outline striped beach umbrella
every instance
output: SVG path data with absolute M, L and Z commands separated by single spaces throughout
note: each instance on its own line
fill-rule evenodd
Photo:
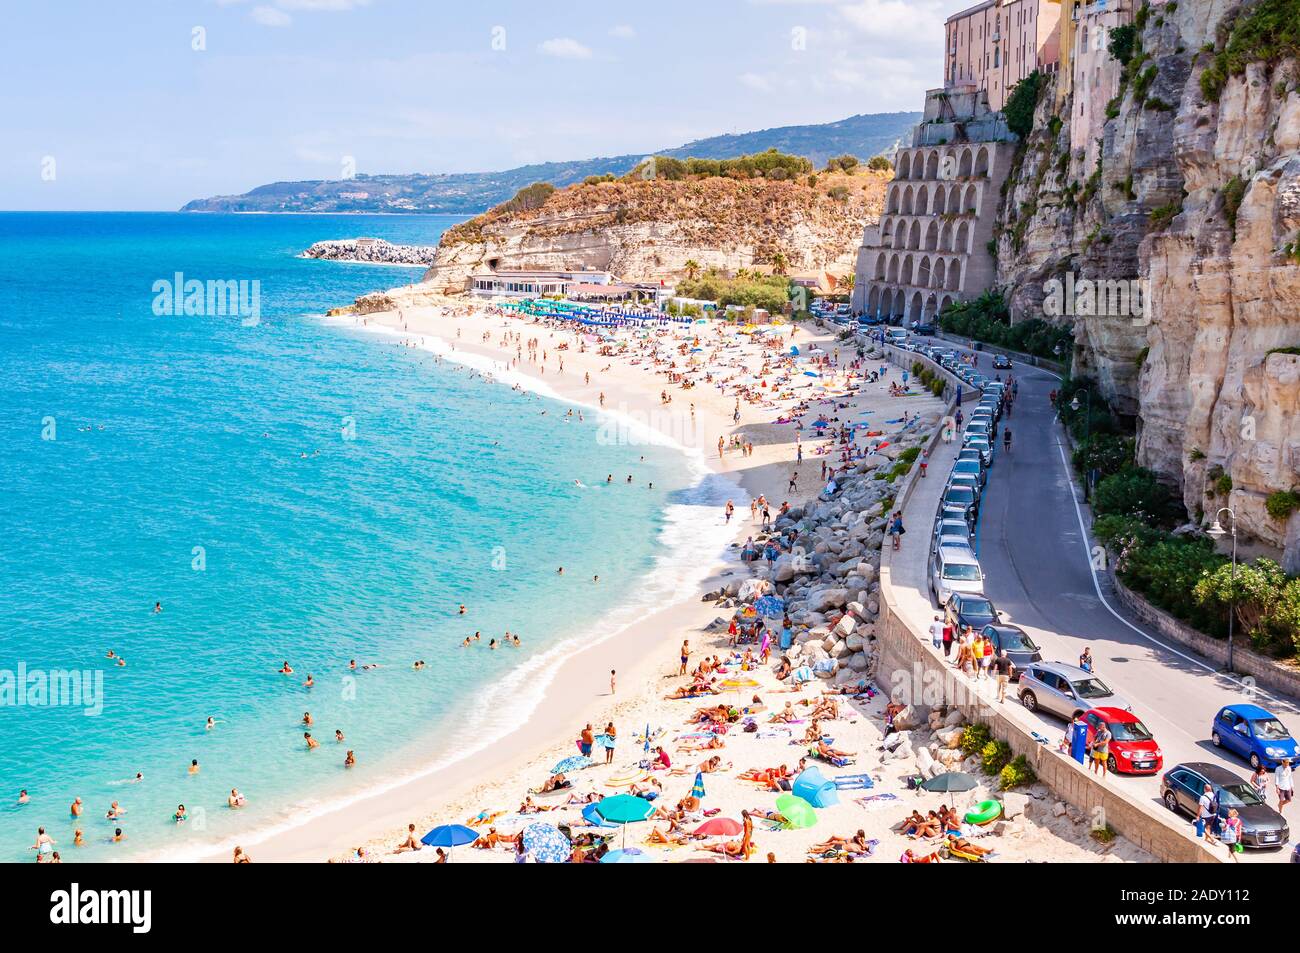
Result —
M 697 771 L 694 783 L 691 792 L 691 796 L 702 800 L 706 795 L 702 771 Z

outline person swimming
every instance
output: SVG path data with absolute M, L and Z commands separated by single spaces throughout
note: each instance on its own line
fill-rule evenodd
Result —
M 310 732 L 304 732 L 303 736 L 306 742 L 308 750 L 312 750 L 319 747 L 319 743 L 312 736 Z

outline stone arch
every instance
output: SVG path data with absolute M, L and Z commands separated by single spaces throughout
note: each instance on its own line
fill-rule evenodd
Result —
M 935 317 L 938 313 L 938 300 L 935 294 L 932 293 L 926 297 L 923 314 L 926 318 L 931 319 Z
M 905 215 L 909 215 L 913 214 L 913 189 L 909 184 L 903 192 L 900 209 L 901 214 Z
M 959 177 L 969 177 L 972 173 L 972 166 L 973 158 L 971 149 L 967 148 L 961 151 L 957 173 Z
M 899 280 L 901 285 L 908 285 L 912 284 L 912 277 L 914 269 L 914 260 L 913 256 L 909 254 L 903 260 Z
M 887 248 L 892 246 L 894 219 L 890 218 L 886 218 L 881 227 L 881 246 Z
M 939 178 L 939 155 L 937 149 L 930 152 L 926 167 L 926 173 L 925 178 L 935 180 Z
M 886 280 L 891 284 L 895 284 L 899 281 L 900 256 L 895 252 L 890 258 Z
M 913 284 L 922 287 L 929 287 L 931 280 L 931 260 L 929 256 L 920 257 L 917 267 L 917 272 Z
M 924 248 L 928 250 L 939 250 L 939 243 L 940 227 L 938 221 L 932 220 L 927 229 L 924 242 Z
M 948 211 L 951 213 L 959 213 L 963 210 L 961 206 L 961 187 L 955 183 L 949 187 L 948 204 Z
M 933 270 L 933 274 L 932 287 L 943 289 L 945 287 L 947 271 L 947 264 L 945 259 L 941 258 L 937 258 Z
M 979 177 L 988 177 L 990 170 L 990 156 L 988 146 L 983 146 L 978 151 L 975 162 L 974 170 L 974 174 Z
M 962 221 L 958 226 L 955 238 L 955 243 L 956 247 L 952 250 L 962 254 L 966 254 L 970 252 L 969 244 L 970 242 L 970 229 L 968 221 Z
M 873 278 L 876 280 L 885 280 L 887 264 L 889 256 L 883 251 L 876 256 Z
M 906 180 L 910 178 L 910 173 L 911 159 L 910 155 L 904 152 L 900 152 L 898 156 L 896 171 L 896 178 L 902 180 Z
M 910 306 L 907 315 L 908 322 L 920 321 L 923 315 L 924 303 L 921 293 L 918 291 L 913 293 Z
M 867 299 L 866 310 L 867 314 L 872 315 L 876 315 L 879 311 L 881 288 L 877 285 L 873 284 L 870 288 Z
M 915 250 L 920 248 L 921 234 L 921 226 L 919 221 L 915 220 L 912 223 L 910 232 L 908 238 L 907 248 L 911 250 Z
M 969 212 L 973 209 L 978 209 L 978 190 L 975 185 L 970 185 L 966 189 L 962 211 Z
M 953 251 L 953 223 L 949 221 L 943 224 L 940 237 L 940 249 L 946 251 Z
M 891 186 L 889 193 L 888 205 L 886 210 L 887 214 L 897 214 L 899 210 L 902 187 L 896 184 Z
M 945 295 L 940 299 L 939 306 L 939 314 L 942 315 L 948 308 L 954 304 L 955 300 L 952 295 Z
M 891 312 L 891 316 L 900 318 L 906 314 L 906 294 L 903 289 L 899 288 L 896 292 L 894 299 L 894 306 Z
M 917 190 L 915 198 L 915 213 L 919 215 L 929 214 L 929 191 L 927 185 L 920 185 Z
M 945 190 L 942 186 L 938 186 L 935 191 L 932 208 L 933 213 L 937 215 L 945 214 L 947 210 L 947 195 Z
M 962 269 L 962 263 L 961 259 L 953 259 L 948 269 L 945 283 L 942 287 L 947 290 L 952 291 L 959 291 L 961 287 Z

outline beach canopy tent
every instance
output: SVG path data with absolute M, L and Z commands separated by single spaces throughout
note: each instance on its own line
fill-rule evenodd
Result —
M 795 778 L 792 784 L 792 793 L 804 799 L 815 808 L 824 808 L 838 804 L 839 800 L 835 783 L 823 776 L 818 768 L 814 766 L 806 769 Z
M 786 827 L 790 829 L 802 829 L 814 826 L 817 820 L 815 811 L 810 803 L 803 798 L 791 793 L 779 795 L 776 801 L 776 809 L 786 820 Z

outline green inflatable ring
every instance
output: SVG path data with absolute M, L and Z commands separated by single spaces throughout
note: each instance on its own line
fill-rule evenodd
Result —
M 990 799 L 982 802 L 973 810 L 965 814 L 965 821 L 970 824 L 981 825 L 989 823 L 997 819 L 1002 814 L 1002 805 L 996 800 Z

